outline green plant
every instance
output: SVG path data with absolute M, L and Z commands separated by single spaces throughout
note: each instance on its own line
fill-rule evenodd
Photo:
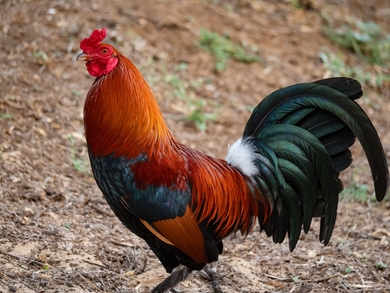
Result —
M 205 50 L 209 52 L 214 55 L 215 61 L 215 70 L 218 72 L 225 70 L 228 59 L 232 58 L 237 61 L 247 63 L 255 62 L 260 61 L 260 58 L 254 54 L 248 53 L 246 49 L 241 45 L 235 44 L 231 41 L 229 37 L 225 35 L 219 35 L 218 33 L 207 30 L 203 28 L 200 31 L 200 38 L 199 45 Z
M 71 229 L 71 227 L 70 223 L 66 222 L 64 224 L 63 222 L 63 227 L 65 227 L 67 229 Z
M 87 156 L 80 157 L 80 156 L 77 151 L 77 147 L 75 143 L 75 139 L 73 135 L 68 135 L 69 140 L 71 145 L 71 150 L 70 155 L 73 167 L 79 172 L 82 173 L 90 173 L 89 160 L 85 157 Z
M 42 50 L 37 50 L 33 52 L 33 54 L 39 64 L 45 64 L 48 60 L 48 55 Z
M 292 276 L 292 280 L 294 283 L 298 283 L 299 281 L 299 277 L 298 276 L 294 276 L 293 278 Z
M 202 0 L 203 3 L 209 3 L 218 4 L 222 1 L 220 0 Z
M 71 92 L 73 95 L 73 96 L 77 98 L 82 96 L 82 91 L 78 90 L 71 90 Z
M 324 17 L 331 23 L 322 28 L 331 41 L 354 52 L 363 60 L 371 64 L 387 65 L 385 64 L 390 61 L 390 35 L 384 33 L 382 29 L 375 23 L 371 21 L 365 22 L 351 18 L 344 24 L 338 27 L 333 27 L 331 24 L 332 22 L 329 17 Z
M 42 265 L 41 269 L 45 271 L 49 270 L 50 269 L 50 265 L 46 263 L 47 264 Z
M 204 131 L 207 129 L 207 122 L 215 120 L 217 117 L 217 111 L 210 112 L 206 112 L 206 108 L 209 102 L 206 99 L 200 98 L 195 95 L 194 90 L 198 89 L 201 85 L 203 81 L 193 81 L 189 83 L 184 81 L 180 78 L 178 74 L 167 74 L 165 78 L 165 82 L 170 85 L 173 89 L 171 93 L 170 93 L 172 97 L 177 99 L 184 103 L 185 106 L 183 110 L 186 120 L 195 124 L 195 125 L 199 130 Z M 174 68 L 181 71 L 186 70 L 186 65 L 180 64 Z
M 166 82 L 173 87 L 173 91 L 172 93 L 173 97 L 178 98 L 184 100 L 186 100 L 187 95 L 186 86 L 185 84 L 176 73 L 172 75 L 167 75 L 165 79 L 165 83 Z
M 346 76 L 351 77 L 357 79 L 361 83 L 370 85 L 376 88 L 382 87 L 384 83 L 390 81 L 390 74 L 380 72 L 376 72 L 366 71 L 360 66 L 350 66 L 346 64 L 345 57 L 341 54 L 335 54 L 331 52 L 328 48 L 324 48 L 319 52 L 319 56 L 323 63 L 326 69 L 327 69 L 331 72 L 333 76 Z
M 353 183 L 342 191 L 340 195 L 341 200 L 346 201 L 351 201 L 364 202 L 373 198 L 368 195 L 368 186 L 365 184 L 361 184 Z
M 373 194 L 369 195 L 369 186 L 366 184 L 362 184 L 358 183 L 357 177 L 358 177 L 361 170 L 361 169 L 357 168 L 352 172 L 349 184 L 344 189 L 340 194 L 340 198 L 342 201 L 351 202 L 365 202 L 369 200 L 371 201 L 375 201 L 374 195 Z
M 217 112 L 210 113 L 204 112 L 204 108 L 207 104 L 206 100 L 202 99 L 198 99 L 198 100 L 193 101 L 193 103 L 189 105 L 191 113 L 187 116 L 187 120 L 194 123 L 198 128 L 199 130 L 204 131 L 206 130 L 207 126 L 207 121 L 212 121 L 216 120 L 217 116 Z
M 379 261 L 374 264 L 376 265 L 374 265 L 377 270 L 384 270 L 388 267 L 387 266 L 383 261 Z
M 355 271 L 356 270 L 352 267 L 348 267 L 345 269 L 345 273 L 348 274 L 349 274 Z
M 292 0 L 288 1 L 290 4 L 291 5 L 295 8 L 300 9 L 302 8 L 301 3 L 301 1 L 299 0 Z
M 7 113 L 0 113 L 0 118 L 3 119 L 11 119 L 12 117 L 12 115 Z

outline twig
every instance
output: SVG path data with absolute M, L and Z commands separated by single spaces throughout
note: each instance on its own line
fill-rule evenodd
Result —
M 20 281 L 21 283 L 22 284 L 31 290 L 34 290 L 34 288 L 29 284 L 23 281 Z M 11 285 L 7 282 L 1 278 L 0 277 L 0 282 L 1 282 L 10 288 L 13 287 L 15 286 Z M 10 278 L 12 278 L 14 277 L 10 277 L 8 274 L 4 274 L 2 275 L 6 276 Z
M 349 286 L 352 287 L 361 289 L 365 290 L 363 289 L 370 289 L 374 287 L 371 285 L 365 285 L 357 284 L 353 284 Z
M 333 275 L 332 275 L 317 279 L 311 280 L 307 280 L 307 282 L 320 282 L 325 281 L 334 277 L 340 276 L 340 274 L 338 273 Z M 278 280 L 279 281 L 290 281 L 293 279 L 289 278 L 284 278 L 271 275 L 267 274 L 263 274 L 267 277 Z
M 307 256 L 298 254 L 293 254 L 292 257 L 295 258 L 302 259 L 306 261 L 312 260 L 311 259 L 311 258 Z
M 332 275 L 317 279 L 311 280 L 307 280 L 307 282 L 320 282 L 328 280 L 332 278 L 340 276 L 340 275 L 341 274 L 337 273 L 333 275 Z
M 37 231 L 44 234 L 51 236 L 60 236 L 60 232 L 59 232 L 56 227 L 55 230 L 50 230 L 41 228 L 34 226 L 28 226 L 29 230 L 26 231 L 28 231 L 32 230 Z
M 106 200 L 100 198 L 92 199 L 92 195 L 89 195 L 83 202 L 79 203 L 79 206 L 86 205 L 90 203 L 93 204 L 100 204 L 107 205 L 107 201 L 104 201 Z
M 111 217 L 115 217 L 116 216 L 112 214 L 103 209 L 98 206 L 94 204 L 89 205 L 95 210 L 100 213 L 107 216 Z
M 355 273 L 360 277 L 362 284 L 362 288 L 365 288 L 366 287 L 366 283 L 362 275 L 356 270 Z M 370 285 L 368 288 L 371 287 Z
M 94 284 L 89 280 L 86 278 L 81 274 L 79 274 L 81 278 L 85 280 L 88 284 L 96 290 L 99 290 L 97 291 L 102 292 L 107 293 L 107 292 L 101 289 Z
M 145 257 L 142 263 L 142 266 L 141 267 L 136 269 L 135 272 L 136 270 L 136 274 L 141 274 L 145 271 L 147 263 L 147 258 Z
M 370 235 L 366 233 L 359 231 L 347 231 L 347 237 L 351 237 L 365 239 L 381 240 L 382 238 L 382 237 L 374 235 Z M 345 233 L 345 230 L 344 231 Z
M 107 267 L 107 266 L 96 263 L 83 259 L 81 259 L 83 262 L 93 265 L 106 269 L 109 269 L 109 267 Z
M 110 242 L 116 245 L 124 247 L 131 247 L 133 248 L 137 246 L 134 246 L 134 245 L 123 242 L 122 242 L 115 240 L 110 240 Z
M 345 291 L 346 292 L 350 291 L 349 288 L 348 288 L 341 282 L 341 278 L 338 278 L 338 281 L 341 286 Z
M 378 283 L 382 282 L 379 278 L 377 274 L 374 270 L 370 270 L 371 272 L 374 276 Z
M 33 218 L 33 221 L 37 221 L 43 213 L 44 213 L 49 209 L 47 208 L 46 208 L 41 211 L 37 213 L 36 214 Z
M 47 235 L 55 236 L 59 236 L 60 234 L 61 233 L 57 230 L 45 230 L 41 229 L 42 232 Z
M 99 198 L 92 200 L 90 198 L 89 202 L 91 202 L 93 204 L 102 204 L 107 205 L 107 201 L 103 199 Z
M 17 212 L 12 212 L 5 209 L 2 210 L 4 211 L 12 215 L 13 215 L 18 218 L 18 219 L 21 223 L 23 220 L 20 216 L 15 213 Z
M 0 249 L 0 253 L 4 254 L 17 259 L 17 260 L 28 263 L 33 263 L 37 264 L 41 266 L 48 265 L 46 264 L 38 261 L 32 260 L 31 260 L 21 257 L 5 252 L 1 250 Z
M 291 278 L 284 278 L 271 275 L 267 274 L 265 274 L 263 275 L 269 278 L 274 279 L 275 279 L 279 281 L 291 281 Z

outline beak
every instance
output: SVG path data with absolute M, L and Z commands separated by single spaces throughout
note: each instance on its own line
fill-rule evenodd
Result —
M 90 61 L 90 59 L 89 55 L 83 52 L 81 54 L 80 53 L 76 59 L 78 61 Z

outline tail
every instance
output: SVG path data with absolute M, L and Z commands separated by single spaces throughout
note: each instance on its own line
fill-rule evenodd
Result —
M 362 96 L 361 85 L 355 80 L 347 78 L 331 78 L 310 83 L 298 84 L 275 91 L 260 103 L 254 110 L 244 130 L 242 143 L 251 145 L 257 155 L 255 163 L 260 172 L 253 178 L 273 207 L 273 214 L 267 219 L 259 219 L 260 226 L 277 243 L 281 243 L 288 232 L 290 251 L 294 249 L 299 237 L 302 226 L 306 234 L 309 230 L 312 218 L 317 216 L 321 217 L 320 238 L 326 245 L 329 241 L 335 224 L 338 204 L 338 195 L 344 189 L 338 174 L 352 164 L 352 157 L 349 147 L 353 146 L 356 136 L 362 145 L 371 169 L 377 201 L 381 201 L 387 193 L 389 186 L 389 173 L 385 154 L 377 133 L 369 118 L 354 100 Z

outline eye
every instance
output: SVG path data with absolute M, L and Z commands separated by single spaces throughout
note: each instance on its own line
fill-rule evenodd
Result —
M 108 49 L 104 48 L 100 51 L 104 54 L 107 54 L 108 53 Z

